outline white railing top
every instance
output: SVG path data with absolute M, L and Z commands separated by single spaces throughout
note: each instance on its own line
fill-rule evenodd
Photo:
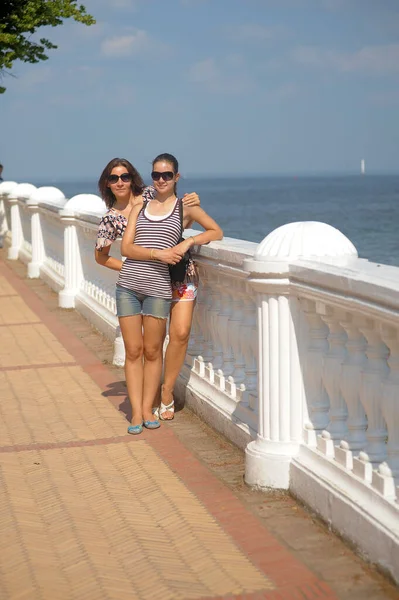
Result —
M 27 183 L 21 183 L 12 188 L 11 192 L 8 195 L 8 199 L 17 199 L 27 201 L 37 189 L 34 185 Z
M 314 290 L 323 290 L 324 294 L 329 293 L 341 296 L 340 304 L 344 303 L 347 307 L 349 303 L 357 300 L 357 309 L 362 304 L 363 310 L 367 308 L 375 314 L 376 309 L 382 309 L 381 316 L 392 318 L 391 311 L 399 311 L 399 267 L 378 264 L 362 259 L 352 259 L 343 264 L 333 260 L 320 263 L 308 260 L 299 260 L 292 263 L 289 270 L 290 278 L 294 284 L 312 286 Z
M 38 188 L 33 192 L 28 201 L 27 204 L 31 206 L 36 205 L 47 205 L 60 208 L 63 207 L 66 202 L 66 198 L 62 191 L 55 187 L 49 186 L 44 186 Z
M 18 184 L 17 182 L 11 181 L 4 181 L 0 183 L 0 196 L 3 197 L 7 197 Z
M 79 217 L 84 219 L 85 215 L 97 215 L 101 218 L 107 210 L 106 205 L 102 198 L 94 194 L 78 194 L 69 199 L 64 206 L 64 213 L 69 212 L 70 214 L 79 215 Z

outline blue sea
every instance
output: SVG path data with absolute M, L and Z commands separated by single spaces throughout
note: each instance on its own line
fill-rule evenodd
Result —
M 275 228 L 290 222 L 311 220 L 327 223 L 342 231 L 356 246 L 359 256 L 383 264 L 399 265 L 399 175 L 354 175 L 352 176 L 276 177 L 182 178 L 179 183 L 179 194 L 195 190 L 200 196 L 202 206 L 222 227 L 226 236 L 259 242 Z M 97 193 L 96 182 L 77 182 L 40 182 L 40 185 L 55 185 L 69 198 L 79 193 Z

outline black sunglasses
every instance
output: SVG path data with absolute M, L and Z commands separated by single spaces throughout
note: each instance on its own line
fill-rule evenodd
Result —
M 129 173 L 125 172 L 127 173 L 122 173 L 120 176 L 115 174 L 112 174 L 108 176 L 108 182 L 112 184 L 114 184 L 118 182 L 120 177 L 120 179 L 124 182 L 126 183 L 132 181 L 132 177 Z
M 151 176 L 154 181 L 159 181 L 161 178 L 165 181 L 170 181 L 174 178 L 174 173 L 170 171 L 162 172 L 152 171 Z

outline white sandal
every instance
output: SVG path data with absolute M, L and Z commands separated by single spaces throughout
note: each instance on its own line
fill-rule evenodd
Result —
M 168 405 L 166 405 L 161 402 L 159 409 L 159 419 L 165 421 L 169 421 L 174 419 L 174 401 L 173 399 L 172 402 Z M 173 416 L 168 418 L 163 417 L 164 412 L 171 412 Z

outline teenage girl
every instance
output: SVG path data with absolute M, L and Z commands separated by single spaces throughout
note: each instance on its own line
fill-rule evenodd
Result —
M 127 431 L 140 434 L 143 425 L 148 428 L 159 428 L 159 421 L 152 411 L 161 380 L 163 342 L 166 331 L 166 321 L 171 311 L 171 330 L 175 321 L 175 331 L 171 331 L 171 337 L 165 361 L 165 374 L 159 418 L 166 419 L 173 418 L 173 387 L 183 362 L 186 351 L 196 293 L 196 284 L 194 276 L 191 281 L 172 284 L 168 266 L 178 263 L 186 252 L 194 245 L 201 245 L 223 238 L 223 232 L 214 220 L 198 206 L 183 206 L 183 226 L 196 221 L 205 231 L 180 242 L 181 231 L 180 212 L 181 199 L 177 198 L 176 187 L 179 176 L 177 159 L 169 154 L 161 154 L 153 162 L 152 178 L 156 194 L 153 198 L 143 198 L 142 206 L 138 201 L 132 208 L 122 241 L 121 252 L 126 258 L 119 275 L 116 294 L 118 316 L 126 351 L 125 371 L 129 397 L 132 407 L 132 424 Z

